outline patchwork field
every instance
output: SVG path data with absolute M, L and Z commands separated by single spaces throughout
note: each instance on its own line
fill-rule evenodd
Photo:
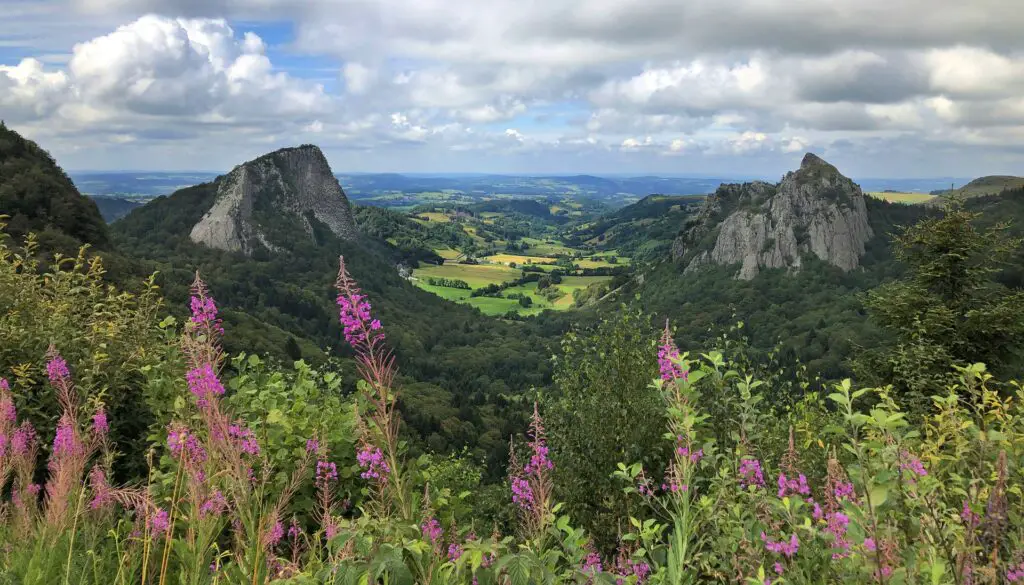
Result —
M 446 263 L 440 266 L 425 266 L 414 270 L 413 277 L 425 282 L 430 277 L 463 280 L 473 288 L 481 288 L 490 284 L 499 284 L 503 282 L 516 280 L 520 275 L 520 271 L 500 264 L 483 264 L 473 265 Z
M 895 203 L 914 204 L 919 204 L 928 202 L 935 198 L 936 196 L 925 193 L 897 192 L 868 192 L 867 195 L 879 199 Z
M 431 285 L 427 283 L 429 278 L 442 278 L 466 281 L 474 290 L 489 285 L 516 281 L 523 274 L 520 270 L 498 263 L 471 265 L 448 263 L 440 266 L 424 266 L 413 271 L 414 283 L 421 288 L 448 300 L 463 303 L 478 308 L 482 313 L 493 316 L 504 315 L 511 310 L 525 316 L 537 314 L 545 310 L 566 310 L 572 308 L 574 302 L 573 291 L 583 289 L 593 284 L 611 280 L 606 276 L 564 276 L 561 283 L 552 286 L 563 294 L 552 301 L 537 290 L 538 282 L 531 282 L 507 288 L 501 294 L 501 298 L 480 296 L 472 298 L 470 290 Z M 517 299 L 507 297 L 513 294 L 527 295 L 533 301 L 529 307 L 522 307 Z M 508 254 L 512 258 L 536 258 Z
M 483 261 L 508 265 L 513 262 L 518 265 L 531 264 L 553 264 L 558 260 L 554 257 L 540 256 L 532 256 L 509 254 L 494 254 L 480 259 Z

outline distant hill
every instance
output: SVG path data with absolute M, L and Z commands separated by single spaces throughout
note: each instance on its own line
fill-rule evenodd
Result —
M 48 153 L 31 140 L 26 139 L 0 122 L 0 215 L 7 215 L 8 233 L 18 239 L 30 232 L 37 232 L 44 247 L 68 252 L 82 243 L 89 243 L 101 248 L 108 244 L 109 238 L 106 226 L 96 204 L 89 198 L 80 194 L 71 180 Z
M 108 197 L 98 196 L 96 197 L 91 197 L 97 206 L 104 220 L 108 223 L 115 221 L 126 215 L 134 209 L 144 204 L 139 201 L 132 200 L 115 197 Z
M 1000 194 L 1002 192 L 1009 189 L 1015 189 L 1024 186 L 1024 177 L 1003 175 L 992 175 L 981 177 L 973 180 L 958 189 L 934 191 L 931 194 L 947 197 L 951 195 L 958 195 L 967 198 Z M 941 201 L 932 201 L 933 205 Z
M 670 196 L 666 195 L 650 195 L 637 202 L 607 214 L 573 231 L 571 241 L 575 245 L 592 245 L 601 250 L 614 250 L 617 254 L 631 258 L 635 262 L 661 261 L 668 257 L 672 243 L 679 234 L 687 218 L 696 213 L 706 196 L 700 195 Z

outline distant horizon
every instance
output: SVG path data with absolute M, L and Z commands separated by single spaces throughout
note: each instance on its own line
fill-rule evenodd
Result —
M 461 172 L 414 172 L 392 171 L 331 171 L 335 176 L 398 175 L 409 177 L 430 178 L 508 177 L 540 178 L 590 176 L 600 178 L 639 178 L 646 177 L 680 179 L 732 179 L 749 180 L 766 179 L 767 175 L 762 174 L 684 173 L 609 173 L 587 172 L 557 172 L 553 173 L 537 172 L 499 172 L 483 173 Z M 192 174 L 217 176 L 227 174 L 230 170 L 205 170 L 191 169 L 170 171 L 164 170 L 136 169 L 103 170 L 91 169 L 64 169 L 70 175 L 136 174 L 186 175 Z M 846 175 L 853 181 L 933 181 L 948 180 L 953 182 L 974 180 L 986 176 L 997 176 L 1001 174 L 987 174 L 968 177 L 944 176 L 865 176 L 861 177 Z M 1005 175 L 1009 176 L 1024 176 L 1024 175 Z

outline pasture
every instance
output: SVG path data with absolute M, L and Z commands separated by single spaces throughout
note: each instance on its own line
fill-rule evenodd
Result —
M 867 195 L 893 203 L 914 204 L 921 204 L 930 201 L 936 197 L 936 196 L 925 193 L 901 192 L 868 192 Z

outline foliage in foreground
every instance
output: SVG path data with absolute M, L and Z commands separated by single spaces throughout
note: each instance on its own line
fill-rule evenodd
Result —
M 388 349 L 383 326 L 341 262 L 337 283 L 341 327 L 357 358 L 359 379 L 350 433 L 310 425 L 305 442 L 261 431 L 237 397 L 253 383 L 222 383 L 221 327 L 215 302 L 197 277 L 180 347 L 188 372 L 176 385 L 179 408 L 153 448 L 151 479 L 146 485 L 115 485 L 109 473 L 116 454 L 107 410 L 83 400 L 91 391 L 60 354 L 75 348 L 51 347 L 46 354 L 46 376 L 60 413 L 52 442 L 43 443 L 19 411 L 25 397 L 22 381 L 0 381 L 0 583 L 206 584 L 219 583 L 499 583 L 513 585 L 529 583 L 1014 583 L 1024 579 L 1021 461 L 1024 457 L 1024 390 L 1012 383 L 1013 396 L 1000 395 L 982 363 L 956 369 L 955 383 L 932 390 L 930 410 L 913 429 L 887 387 L 855 389 L 848 380 L 836 385 L 824 401 L 811 394 L 792 415 L 788 446 L 779 458 L 770 420 L 777 416 L 762 398 L 771 389 L 718 352 L 679 354 L 667 330 L 661 339 L 654 393 L 659 398 L 669 459 L 655 465 L 626 460 L 607 470 L 633 504 L 621 512 L 622 533 L 615 553 L 599 550 L 559 502 L 542 414 L 535 408 L 526 444 L 512 450 L 508 482 L 515 519 L 512 530 L 482 524 L 461 504 L 473 496 L 432 484 L 441 474 L 409 459 L 399 433 L 395 359 Z M 340 493 L 341 479 L 358 473 L 359 493 Z M 334 449 L 356 460 L 340 470 Z M 314 495 L 304 504 L 299 496 L 305 489 Z M 40 458 L 46 458 L 45 472 L 36 474 Z

